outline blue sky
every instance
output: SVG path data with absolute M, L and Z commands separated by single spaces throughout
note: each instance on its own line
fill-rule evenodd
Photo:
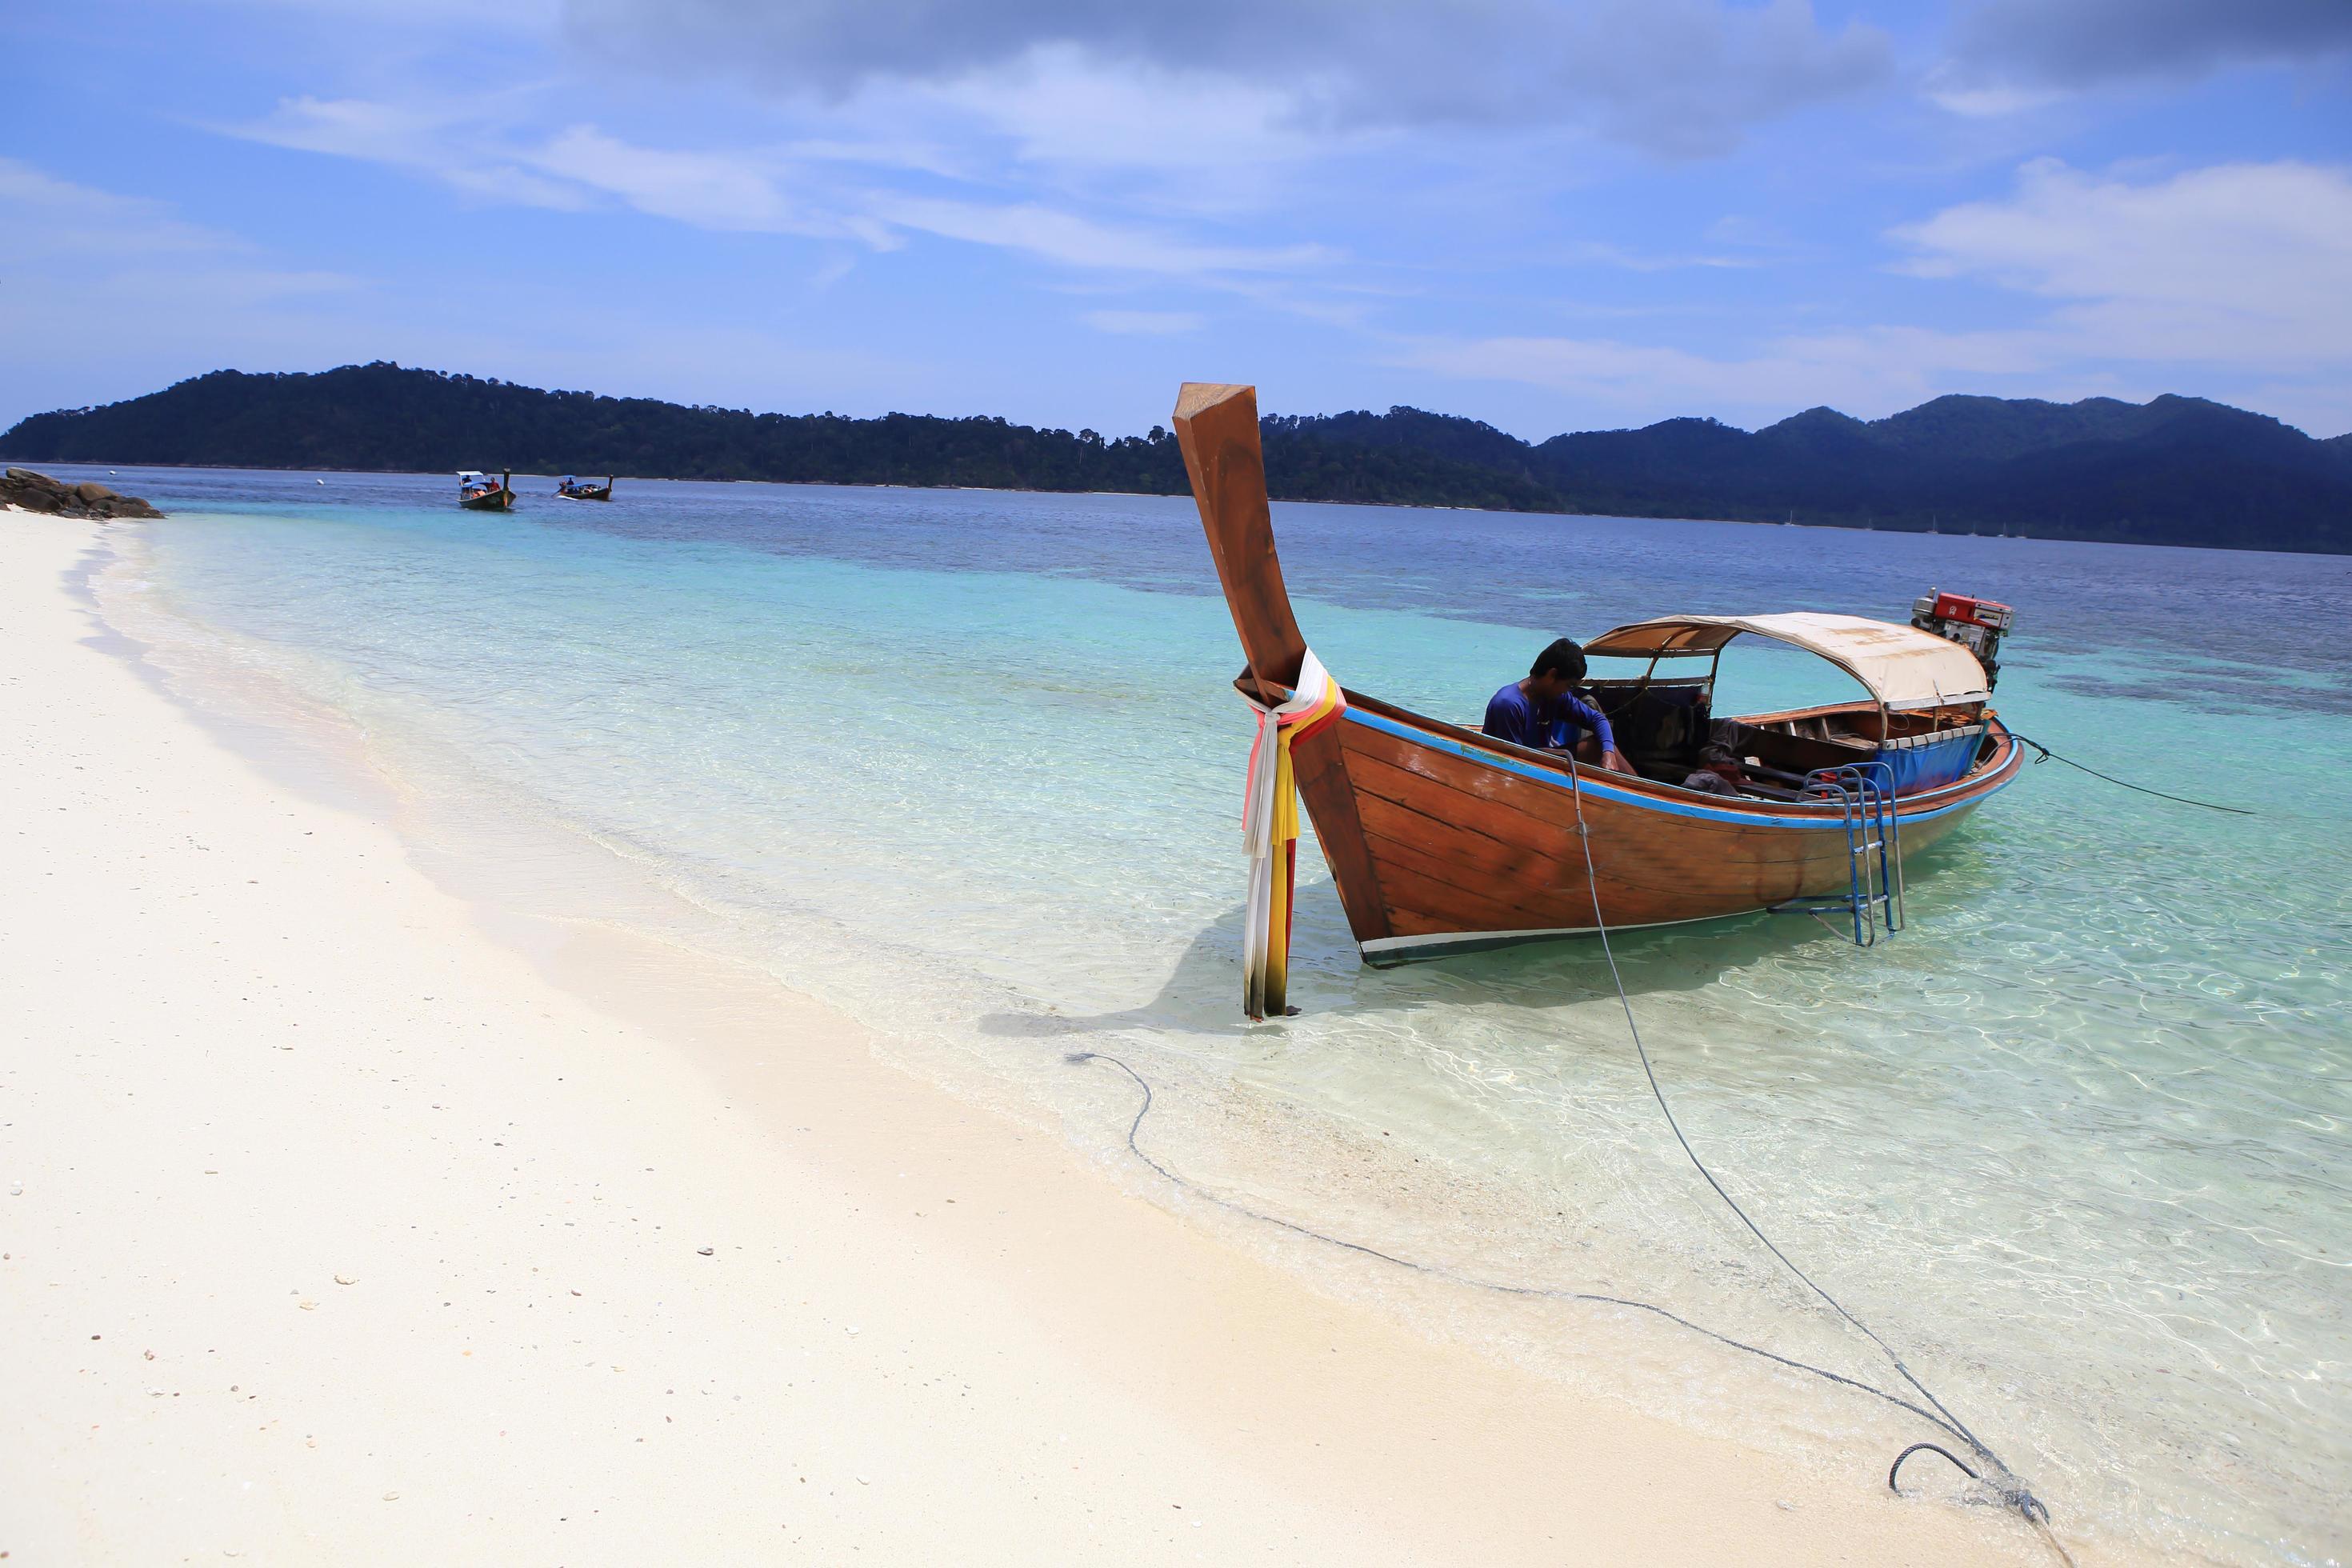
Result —
M 785 411 L 980 413 L 1125 435 L 1163 419 L 1181 379 L 1255 380 L 1268 409 L 1311 413 L 1403 403 L 1479 417 L 1529 437 L 1703 413 L 1751 427 L 1822 402 L 1871 418 L 1953 390 L 2060 398 L 2186 392 L 2259 409 L 2325 437 L 2352 430 L 2352 0 L 1966 0 L 1919 5 L 1717 0 L 1200 1 L 1133 6 L 1054 0 L 238 0 L 173 5 L 84 0 L 0 13 L 10 84 L 0 125 L 0 418 L 133 395 L 218 366 L 290 371 L 381 358 L 541 384 Z

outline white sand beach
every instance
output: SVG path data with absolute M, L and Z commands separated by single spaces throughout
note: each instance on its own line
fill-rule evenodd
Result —
M 1113 1184 L 1059 1143 L 878 1062 L 856 1022 L 721 965 L 607 931 L 524 944 L 414 866 L 392 825 L 266 775 L 173 701 L 76 592 L 77 562 L 105 544 L 102 525 L 11 515 L 0 527 L 0 1547 L 11 1563 L 2039 1563 L 2055 1560 L 2012 1516 L 1948 1503 L 1948 1473 L 1907 1476 L 1935 1498 L 1892 1499 L 1875 1447 L 1795 1462 L 1582 1395 L 1337 1300 Z

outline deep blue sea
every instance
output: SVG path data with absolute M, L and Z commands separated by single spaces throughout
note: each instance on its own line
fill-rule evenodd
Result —
M 1166 1192 L 1125 1153 L 1132 1086 L 1067 1054 L 1113 1051 L 1156 1084 L 1152 1152 L 1210 1191 L 1317 1229 L 1491 1280 L 1641 1297 L 1740 1338 L 1885 1384 L 1885 1363 L 1775 1269 L 1685 1163 L 1651 1100 L 1598 948 L 1588 940 L 1376 972 L 1359 966 L 1320 860 L 1303 851 L 1293 998 L 1300 1018 L 1251 1029 L 1238 1017 L 1239 793 L 1249 721 L 1227 686 L 1241 659 L 1189 500 L 624 481 L 610 506 L 560 503 L 534 479 L 511 516 L 460 512 L 447 477 L 122 470 L 111 481 L 174 514 L 112 535 L 119 558 L 94 574 L 101 606 L 200 707 L 265 688 L 352 727 L 440 850 L 581 918 L 664 922 L 866 1018 L 917 1071 L 1054 1126 L 1121 1179 L 1318 1278 L 1551 1375 L 1863 1474 L 1927 1431 L 1896 1412 L 1631 1312 L 1437 1287 Z M 2037 1489 L 2074 1541 L 2151 1543 L 2242 1562 L 2324 1563 L 2352 1542 L 2352 857 L 2343 798 L 2352 773 L 2352 559 L 1712 523 L 1296 505 L 1276 509 L 1286 567 L 1309 640 L 1343 682 L 1441 716 L 1468 717 L 1547 640 L 1670 611 L 1835 610 L 1898 620 L 1933 586 L 2016 605 L 1998 701 L 2013 726 L 2096 769 L 2258 813 L 2226 816 L 2126 792 L 2055 764 L 2036 767 L 1912 870 L 1906 931 L 1868 952 L 1803 919 L 1762 917 L 1619 939 L 1632 1004 L 1686 1132 L 1773 1238 L 1887 1339 Z M 1734 649 L 1718 712 L 1843 696 L 1845 678 L 1799 655 Z M 503 858 L 520 843 L 562 843 L 657 892 L 632 901 Z

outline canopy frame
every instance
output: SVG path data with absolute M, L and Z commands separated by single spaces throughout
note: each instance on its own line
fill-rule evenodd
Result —
M 1916 627 L 1844 616 L 1792 613 L 1739 616 L 1687 615 L 1661 617 L 1612 628 L 1585 644 L 1589 656 L 1649 658 L 1652 672 L 1662 658 L 1710 657 L 1709 683 L 1714 679 L 1723 647 L 1738 636 L 1749 635 L 1799 647 L 1838 667 L 1858 681 L 1885 712 L 1984 704 L 1991 696 L 1981 665 L 1964 647 Z

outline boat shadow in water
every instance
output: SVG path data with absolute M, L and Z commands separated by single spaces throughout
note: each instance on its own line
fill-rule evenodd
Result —
M 1360 963 L 1341 930 L 1331 942 L 1314 942 L 1302 929 L 1290 975 L 1290 1000 L 1304 1017 L 1337 1014 L 1378 1017 L 1499 1001 L 1532 1008 L 1586 1004 L 1615 994 L 1600 938 L 1580 934 L 1377 968 Z M 1010 1038 L 1073 1038 L 1139 1030 L 1234 1038 L 1270 1026 L 1248 1023 L 1235 1005 L 1245 911 L 1238 903 L 1192 939 L 1156 994 L 1135 1006 L 1094 1015 L 1003 1010 L 978 1019 L 982 1034 Z M 1691 925 L 1622 931 L 1608 938 L 1628 996 L 1696 992 L 1717 984 L 1726 973 L 1813 944 L 1834 943 L 1865 963 L 1843 935 L 1801 915 L 1759 913 Z

